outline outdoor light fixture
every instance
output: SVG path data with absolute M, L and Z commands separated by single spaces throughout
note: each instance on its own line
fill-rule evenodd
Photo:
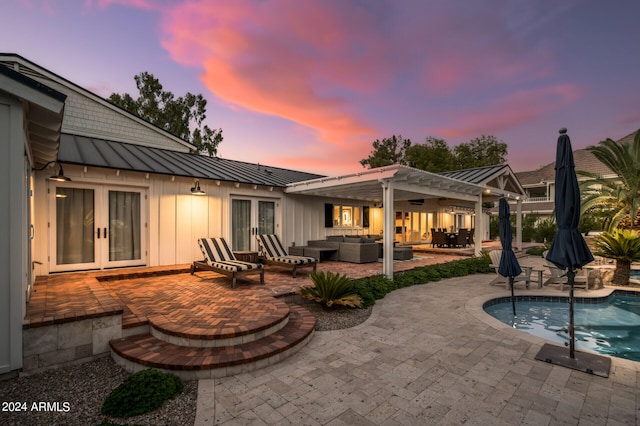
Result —
M 32 169 L 39 171 L 43 170 L 52 164 L 57 164 L 59 168 L 58 174 L 48 177 L 47 179 L 52 181 L 65 182 L 71 181 L 72 180 L 68 177 L 64 176 L 62 165 L 56 160 L 49 162 L 42 167 L 37 169 Z
M 191 191 L 192 195 L 206 195 L 206 194 L 200 187 L 199 179 L 195 181 L 195 186 L 191 188 Z

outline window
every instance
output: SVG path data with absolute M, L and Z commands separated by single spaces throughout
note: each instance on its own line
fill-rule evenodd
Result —
M 361 215 L 362 208 L 358 206 L 340 205 L 333 205 L 333 221 L 334 227 L 362 227 L 362 213 Z

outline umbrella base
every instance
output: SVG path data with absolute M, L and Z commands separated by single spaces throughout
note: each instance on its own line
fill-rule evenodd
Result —
M 548 344 L 544 344 L 534 359 L 565 367 L 602 377 L 608 378 L 611 365 L 611 359 L 607 357 L 583 352 L 575 351 L 575 359 L 570 359 L 569 348 Z

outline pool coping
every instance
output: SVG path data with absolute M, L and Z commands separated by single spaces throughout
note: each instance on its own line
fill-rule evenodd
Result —
M 504 290 L 501 291 L 483 294 L 469 299 L 465 304 L 465 308 L 467 312 L 480 321 L 498 330 L 511 336 L 515 339 L 520 339 L 541 346 L 546 343 L 557 345 L 559 343 L 538 337 L 521 330 L 515 329 L 488 314 L 484 310 L 485 303 L 496 298 L 505 298 Z M 635 288 L 612 286 L 608 286 L 602 289 L 586 291 L 582 290 L 575 290 L 574 297 L 582 298 L 606 298 L 616 290 L 630 291 L 640 293 L 640 288 Z M 533 296 L 568 297 L 568 292 L 559 293 L 556 289 L 530 289 L 526 290 L 518 289 L 515 290 L 515 296 Z M 596 352 L 581 348 L 580 351 L 608 357 L 612 359 L 612 368 L 618 366 L 640 372 L 640 362 L 602 354 Z

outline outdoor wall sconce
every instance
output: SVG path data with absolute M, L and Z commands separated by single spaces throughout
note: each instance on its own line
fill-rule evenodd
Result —
M 200 187 L 199 179 L 195 181 L 195 186 L 191 188 L 191 191 L 192 195 L 206 195 L 205 191 L 203 191 Z
M 65 182 L 71 181 L 72 180 L 68 177 L 64 176 L 62 165 L 56 160 L 49 162 L 42 167 L 37 169 L 33 169 L 33 170 L 40 171 L 46 169 L 49 165 L 53 164 L 57 164 L 59 168 L 58 174 L 48 177 L 47 179 L 52 181 Z

